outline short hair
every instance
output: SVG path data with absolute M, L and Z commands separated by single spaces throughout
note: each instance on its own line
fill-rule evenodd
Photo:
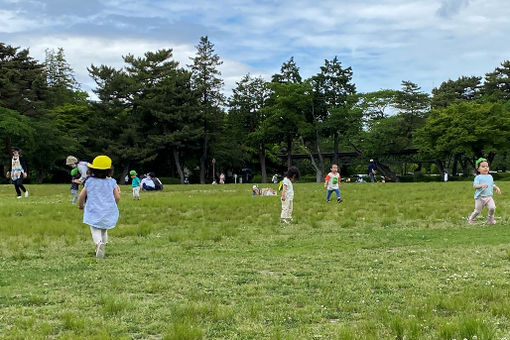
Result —
M 286 177 L 290 179 L 291 178 L 295 177 L 295 179 L 298 179 L 299 177 L 299 171 L 297 167 L 293 166 L 292 166 L 287 170 L 286 175 Z
M 87 175 L 91 177 L 99 178 L 103 179 L 109 177 L 111 177 L 113 173 L 113 168 L 107 169 L 97 169 L 89 168 L 87 172 Z

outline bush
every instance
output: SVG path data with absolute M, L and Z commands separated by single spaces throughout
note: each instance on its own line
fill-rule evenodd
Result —
M 179 178 L 169 177 L 159 177 L 159 178 L 163 185 L 167 184 L 171 184 L 169 185 L 176 184 L 181 184 L 181 182 Z

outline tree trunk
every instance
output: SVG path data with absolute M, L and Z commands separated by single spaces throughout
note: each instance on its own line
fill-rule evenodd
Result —
M 179 151 L 178 149 L 174 147 L 172 150 L 173 155 L 176 169 L 180 178 L 181 184 L 184 184 L 184 175 L 180 162 Z
M 322 182 L 324 175 L 324 159 L 321 152 L 319 142 L 319 136 L 318 129 L 316 129 L 315 132 L 315 140 L 316 148 L 319 160 L 319 171 L 317 174 L 318 178 L 317 179 L 318 182 Z
M 333 138 L 334 136 L 334 152 L 333 163 L 339 165 L 339 155 L 338 157 L 339 151 L 339 145 L 338 147 L 339 141 L 339 137 L 337 132 L 335 132 Z
M 315 169 L 316 173 L 316 178 L 317 182 L 321 182 L 322 180 L 322 172 L 318 167 L 314 159 L 313 155 L 310 150 L 306 147 L 303 137 L 300 137 L 299 139 L 304 150 L 309 156 L 311 161 L 312 167 Z
M 487 156 L 488 163 L 491 164 L 492 164 L 493 160 L 494 160 L 495 154 L 494 152 L 489 152 Z
M 127 176 L 129 172 L 130 162 L 126 160 L 126 161 L 123 162 L 123 169 L 121 175 L 121 179 L 120 179 L 122 183 L 125 181 L 125 177 Z
M 441 174 L 443 174 L 445 170 L 445 168 L 443 162 L 440 160 L 436 160 L 435 163 L 439 170 Z
M 39 169 L 38 172 L 38 183 L 41 184 L 42 184 L 45 176 L 45 171 L 43 169 Z
M 287 139 L 287 167 L 289 170 L 292 165 L 292 138 L 289 136 Z
M 259 158 L 260 162 L 262 179 L 262 183 L 267 183 L 267 179 L 266 162 L 266 158 L 264 145 L 260 145 L 259 148 Z
M 457 172 L 457 167 L 459 155 L 457 154 L 455 154 L 452 167 L 451 171 L 451 175 L 456 176 Z
M 207 135 L 204 136 L 203 145 L 203 152 L 200 158 L 200 182 L 201 184 L 205 184 L 206 170 L 208 153 L 207 152 L 208 144 L 208 140 Z
M 386 181 L 396 181 L 397 179 L 397 178 L 396 174 L 392 171 L 391 171 L 389 167 L 381 163 L 377 162 L 376 164 L 377 166 L 377 170 L 385 177 Z

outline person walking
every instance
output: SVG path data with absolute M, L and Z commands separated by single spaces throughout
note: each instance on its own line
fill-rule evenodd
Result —
M 6 177 L 11 179 L 11 181 L 14 186 L 18 199 L 22 198 L 21 191 L 23 191 L 25 198 L 29 196 L 28 190 L 23 186 L 23 180 L 27 178 L 27 168 L 26 163 L 24 159 L 21 155 L 21 150 L 14 146 L 11 150 L 10 154 L 12 158 L 11 161 L 11 169 L 7 172 Z
M 373 159 L 370 159 L 370 162 L 368 168 L 368 174 L 370 178 L 370 180 L 373 184 L 375 181 L 375 177 L 377 168 L 375 163 Z

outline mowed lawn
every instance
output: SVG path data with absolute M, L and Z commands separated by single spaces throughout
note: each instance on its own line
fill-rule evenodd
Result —
M 82 212 L 70 204 L 69 185 L 27 185 L 31 197 L 17 200 L 12 186 L 0 185 L 0 339 L 367 339 L 510 339 L 510 182 L 499 182 L 503 195 L 495 196 L 497 226 L 486 224 L 486 209 L 473 227 L 465 220 L 474 208 L 472 182 L 430 183 L 349 183 L 342 186 L 343 203 L 325 203 L 323 184 L 299 183 L 295 185 L 294 224 L 284 225 L 279 223 L 280 197 L 251 197 L 251 185 L 194 185 L 166 186 L 163 192 L 142 194 L 142 201 L 132 201 L 130 187 L 122 186 L 119 224 L 111 231 L 104 261 L 95 259 L 89 228 L 81 223 Z

